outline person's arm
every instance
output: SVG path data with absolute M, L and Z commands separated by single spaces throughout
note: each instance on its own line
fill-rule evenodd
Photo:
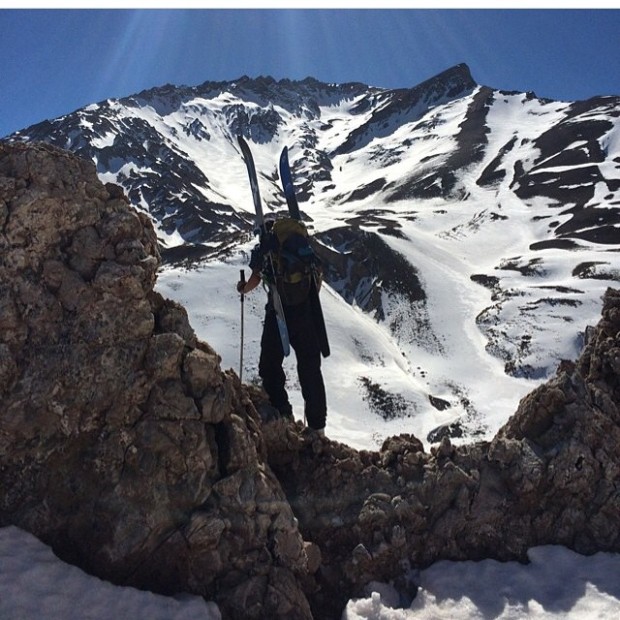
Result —
M 237 291 L 242 294 L 246 294 L 250 292 L 259 285 L 261 281 L 261 277 L 260 272 L 253 272 L 249 279 L 245 282 L 240 280 L 237 284 Z

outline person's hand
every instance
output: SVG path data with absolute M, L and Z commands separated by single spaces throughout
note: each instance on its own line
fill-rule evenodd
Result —
M 236 286 L 237 292 L 242 293 L 245 286 L 246 282 L 242 280 L 240 280 L 237 284 Z

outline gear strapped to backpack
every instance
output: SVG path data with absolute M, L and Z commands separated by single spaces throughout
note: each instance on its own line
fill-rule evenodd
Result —
M 299 220 L 292 218 L 283 218 L 275 221 L 269 233 L 269 237 L 263 247 L 269 252 L 271 256 L 276 286 L 284 305 L 296 305 L 302 303 L 307 299 L 315 277 L 320 278 L 320 261 L 309 244 L 308 233 L 305 225 Z

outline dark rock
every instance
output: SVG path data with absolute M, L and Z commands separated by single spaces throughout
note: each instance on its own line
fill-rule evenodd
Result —
M 63 559 L 112 582 L 166 593 L 195 592 L 218 602 L 225 618 L 310 618 L 309 604 L 299 582 L 308 572 L 304 542 L 279 483 L 265 462 L 258 415 L 234 375 L 221 372 L 218 353 L 197 339 L 183 308 L 152 292 L 160 259 L 151 221 L 131 209 L 121 189 L 100 184 L 93 165 L 48 145 L 0 144 L 0 204 L 7 205 L 0 242 L 0 514 L 0 525 L 14 524 L 40 537 Z

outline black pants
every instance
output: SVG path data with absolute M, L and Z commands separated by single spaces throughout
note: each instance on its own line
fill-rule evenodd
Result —
M 285 313 L 290 343 L 295 352 L 297 360 L 297 370 L 303 398 L 305 403 L 305 414 L 309 428 L 320 429 L 325 428 L 326 418 L 326 394 L 321 369 L 321 355 L 309 304 L 303 304 L 299 306 L 285 307 Z M 275 312 L 272 305 L 267 304 L 261 343 L 261 351 L 259 365 L 259 374 L 263 382 L 263 386 L 269 397 L 272 405 L 284 415 L 292 415 L 292 409 L 285 386 L 286 377 L 282 367 L 284 355 Z

